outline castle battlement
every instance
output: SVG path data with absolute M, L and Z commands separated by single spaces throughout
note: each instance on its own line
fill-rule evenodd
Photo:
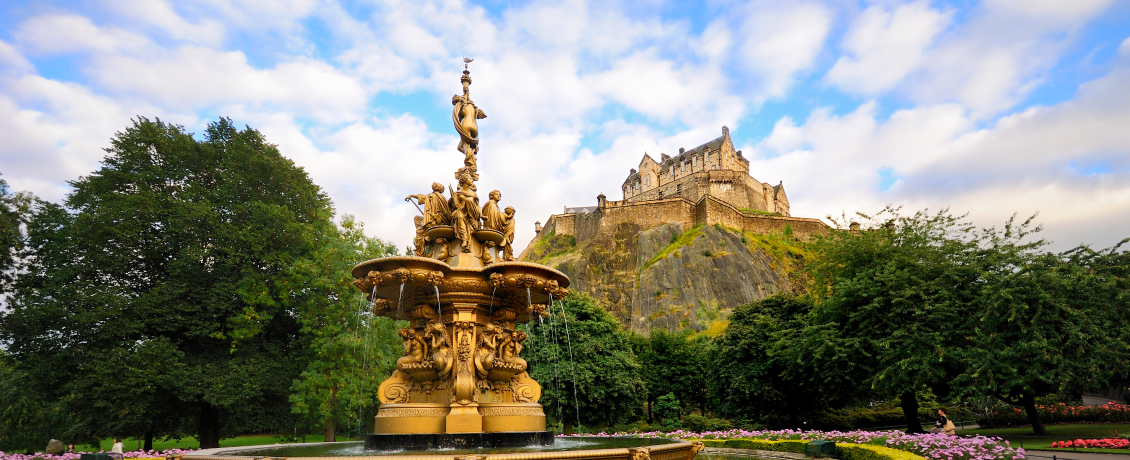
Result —
M 829 227 L 818 219 L 791 217 L 787 198 L 782 183 L 775 186 L 757 181 L 749 173 L 749 162 L 740 151 L 734 149 L 727 127 L 722 126 L 722 136 L 689 150 L 683 149 L 675 157 L 662 153 L 658 162 L 645 152 L 638 169 L 632 169 L 622 185 L 623 200 L 610 200 L 602 193 L 597 198 L 597 206 L 563 207 L 563 213 L 550 216 L 545 225 L 535 224 L 536 235 L 520 258 L 525 258 L 536 241 L 549 234 L 574 236 L 578 243 L 595 237 L 599 232 L 608 231 L 621 224 L 636 225 L 641 231 L 670 223 L 679 223 L 683 228 L 719 224 L 738 229 L 758 233 L 781 232 L 788 226 L 799 238 L 806 239 L 813 234 L 826 232 Z
M 678 155 L 672 156 L 661 154 L 658 162 L 645 152 L 637 169 L 632 169 L 622 185 L 623 200 L 627 202 L 651 201 L 677 197 L 682 197 L 696 203 L 704 196 L 712 196 L 743 210 L 790 216 L 789 205 L 782 183 L 775 185 L 758 181 L 749 174 L 749 163 L 740 150 L 735 150 L 727 127 L 722 126 L 722 136 L 688 150 L 680 148 Z

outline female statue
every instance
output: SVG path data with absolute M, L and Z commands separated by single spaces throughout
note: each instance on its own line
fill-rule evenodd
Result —
M 490 192 L 488 202 L 482 207 L 482 214 L 483 226 L 488 229 L 496 230 L 503 233 L 503 231 L 505 217 L 502 211 L 498 206 L 498 202 L 501 198 L 501 193 L 497 189 Z
M 462 252 L 467 253 L 471 252 L 469 241 L 472 237 L 472 232 L 481 228 L 481 211 L 479 207 L 475 184 L 473 183 L 471 174 L 463 168 L 457 175 L 459 182 L 459 189 L 453 193 L 451 200 L 452 220 L 457 237 L 461 240 Z
M 438 183 L 433 183 L 432 188 L 433 192 L 427 195 L 419 194 L 406 196 L 405 201 L 416 199 L 418 203 L 424 206 L 424 215 L 420 227 L 425 229 L 443 225 L 448 225 L 451 218 L 452 212 L 448 204 L 448 200 L 444 197 L 443 193 L 445 189 L 443 185 Z
M 453 109 L 452 118 L 456 129 L 461 139 L 457 149 L 465 154 L 465 167 L 477 169 L 476 155 L 478 150 L 478 133 L 476 119 L 486 119 L 486 115 L 482 110 L 477 108 L 470 98 L 469 93 L 469 86 L 471 82 L 469 72 L 465 71 L 461 79 L 463 86 L 463 96 L 455 95 L 452 99 Z

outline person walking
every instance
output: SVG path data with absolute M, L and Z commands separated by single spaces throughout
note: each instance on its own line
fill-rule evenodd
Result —
M 945 412 L 945 408 L 939 408 L 937 411 L 938 417 L 935 423 L 935 427 L 931 429 L 931 432 L 941 429 L 943 433 L 951 436 L 955 436 L 956 427 L 951 420 L 948 419 Z
M 112 445 L 111 452 L 114 453 L 123 454 L 124 446 L 119 438 L 114 438 L 114 444 Z
M 74 443 L 71 443 L 67 445 L 67 447 L 65 453 L 73 454 L 77 453 L 75 447 Z

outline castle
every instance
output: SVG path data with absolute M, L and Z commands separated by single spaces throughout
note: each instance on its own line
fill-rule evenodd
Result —
M 684 230 L 700 225 L 719 224 L 744 231 L 759 233 L 782 232 L 787 227 L 800 238 L 806 239 L 813 234 L 826 232 L 829 227 L 818 219 L 791 217 L 789 204 L 782 182 L 775 185 L 759 182 L 749 174 L 749 161 L 733 145 L 727 127 L 723 126 L 720 137 L 688 150 L 681 148 L 676 156 L 661 154 L 658 162 L 645 152 L 638 169 L 632 169 L 622 185 L 623 200 L 610 202 L 603 193 L 597 197 L 597 205 L 586 207 L 564 207 L 563 213 L 550 216 L 545 225 L 535 224 L 536 235 L 522 255 L 523 261 L 536 241 L 549 234 L 574 236 L 578 244 L 624 223 L 635 225 L 644 230 L 669 223 L 678 223 Z

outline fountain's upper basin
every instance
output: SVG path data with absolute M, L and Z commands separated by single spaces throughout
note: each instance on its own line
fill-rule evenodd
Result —
M 646 451 L 650 460 L 689 460 L 697 450 L 691 442 L 659 438 L 609 437 L 557 437 L 551 445 L 513 448 L 443 449 L 421 451 L 375 451 L 365 450 L 361 442 L 294 444 L 288 444 L 250 448 L 245 447 L 237 448 L 211 449 L 186 455 L 184 460 L 235 460 L 289 457 L 331 458 L 348 457 L 352 460 L 363 460 L 367 457 L 383 460 L 446 460 L 469 456 L 497 460 L 558 460 L 579 459 L 628 460 L 638 456 L 637 452 Z

